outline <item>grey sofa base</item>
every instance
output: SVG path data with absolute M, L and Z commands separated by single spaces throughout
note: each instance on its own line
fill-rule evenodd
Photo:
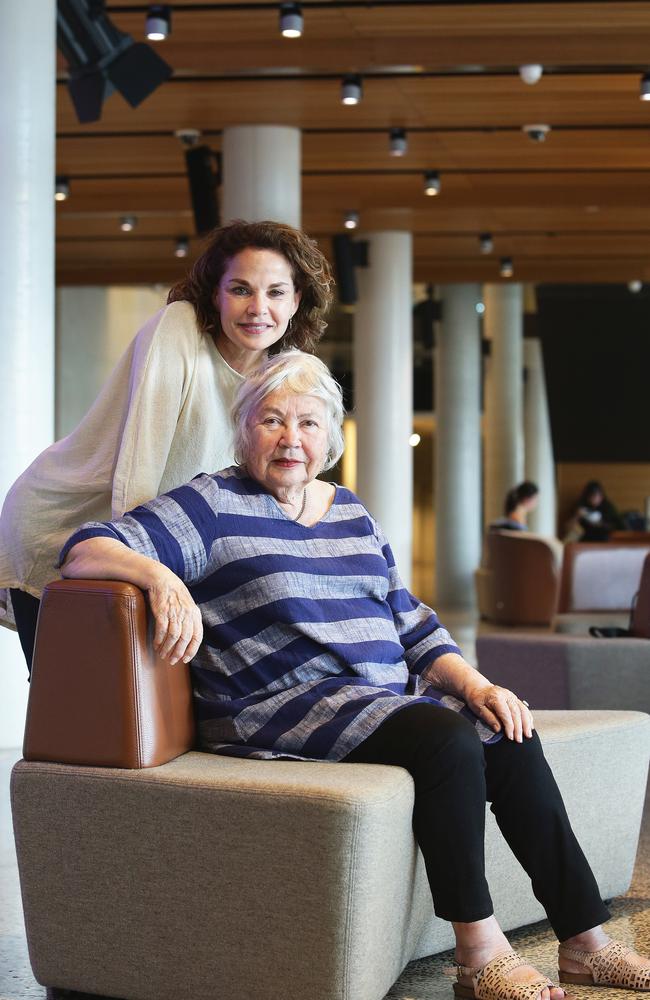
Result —
M 449 948 L 453 942 L 450 925 L 434 917 L 422 861 L 411 834 L 413 787 L 409 773 L 396 767 L 249 761 L 191 752 L 163 766 L 141 771 L 122 771 L 20 761 L 12 774 L 12 806 L 30 957 L 37 980 L 46 986 L 137 1000 L 381 1000 L 408 961 Z M 577 834 L 592 865 L 604 899 L 626 892 L 631 880 L 644 797 L 650 737 L 650 718 L 640 713 L 595 712 L 539 713 L 538 727 Z M 541 919 L 543 911 L 488 813 L 486 856 L 496 914 L 506 930 Z

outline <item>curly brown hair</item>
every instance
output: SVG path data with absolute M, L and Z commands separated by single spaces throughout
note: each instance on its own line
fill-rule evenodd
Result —
M 271 250 L 281 254 L 289 262 L 295 287 L 301 294 L 299 306 L 286 332 L 272 348 L 270 354 L 292 348 L 312 352 L 327 326 L 324 317 L 331 303 L 333 278 L 329 264 L 315 241 L 291 226 L 271 221 L 249 223 L 241 220 L 236 220 L 209 233 L 204 250 L 184 278 L 170 289 L 167 303 L 182 300 L 190 302 L 195 308 L 199 329 L 212 337 L 220 332 L 219 314 L 214 302 L 214 294 L 230 260 L 239 253 L 248 248 Z

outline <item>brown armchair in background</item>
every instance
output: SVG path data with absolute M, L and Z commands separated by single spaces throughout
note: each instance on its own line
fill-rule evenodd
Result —
M 553 619 L 557 605 L 562 554 L 562 545 L 557 539 L 518 531 L 499 530 L 488 532 L 485 538 L 482 564 L 475 575 L 479 611 L 482 618 L 492 622 L 507 625 L 549 625 Z

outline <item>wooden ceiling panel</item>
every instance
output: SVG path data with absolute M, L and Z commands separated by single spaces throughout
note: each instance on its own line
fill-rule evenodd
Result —
M 609 3 L 396 5 L 391 7 L 347 8 L 305 8 L 305 31 L 301 39 L 287 40 L 279 36 L 277 5 L 269 0 L 269 10 L 187 9 L 175 4 L 172 34 L 157 48 L 179 74 L 239 72 L 248 67 L 269 69 L 293 65 L 312 70 L 331 71 L 362 70 L 380 66 L 417 64 L 429 70 L 471 65 L 510 66 L 526 61 L 541 61 L 553 65 L 591 65 L 598 66 L 644 63 L 647 59 L 647 34 L 650 29 L 650 12 L 644 3 L 617 3 L 615 13 Z M 116 11 L 111 16 L 117 26 L 139 40 L 144 36 L 144 13 Z
M 214 150 L 220 149 L 222 128 L 239 124 L 285 124 L 303 128 L 303 225 L 326 240 L 342 228 L 342 212 L 356 208 L 366 229 L 410 229 L 414 234 L 415 273 L 423 280 L 494 280 L 499 255 L 513 255 L 518 279 L 529 281 L 616 280 L 650 276 L 650 107 L 638 99 L 639 76 L 648 58 L 650 2 L 578 3 L 448 3 L 305 7 L 305 35 L 297 41 L 279 37 L 276 0 L 268 0 L 268 9 L 231 9 L 224 3 L 201 4 L 174 2 L 172 35 L 156 49 L 175 68 L 175 76 L 134 110 L 115 94 L 105 104 L 101 122 L 82 126 L 77 121 L 63 81 L 58 84 L 57 171 L 71 177 L 72 197 L 57 206 L 58 276 L 61 281 L 173 281 L 188 263 L 172 256 L 175 236 L 192 233 L 192 216 L 182 148 L 173 131 L 193 126 Z M 340 105 L 340 76 L 349 70 L 364 73 L 364 99 L 357 108 Z M 143 5 L 130 0 L 111 13 L 117 26 L 142 39 Z M 409 153 L 399 160 L 388 155 L 388 129 L 394 125 L 409 129 Z M 548 70 L 534 88 L 521 83 L 516 68 L 523 61 L 542 61 Z M 442 193 L 435 199 L 422 193 L 422 174 L 431 168 L 442 172 Z M 531 143 L 520 127 L 539 121 L 553 126 L 546 143 Z M 494 232 L 494 253 L 488 258 L 478 254 L 477 233 Z M 128 213 L 139 217 L 133 234 L 119 233 L 119 218 Z M 191 256 L 199 252 L 200 240 L 191 239 Z
M 427 169 L 462 171 L 547 171 L 650 170 L 650 128 L 643 129 L 556 130 L 542 143 L 532 142 L 520 129 L 466 132 L 411 131 L 408 136 L 409 149 L 406 157 L 392 158 L 388 150 L 388 128 L 377 131 L 339 131 L 307 132 L 303 134 L 303 170 L 308 173 L 332 171 L 343 172 L 423 171 Z M 185 164 L 181 143 L 173 135 L 106 136 L 90 134 L 59 138 L 57 145 L 57 172 L 73 177 L 184 174 Z M 221 149 L 221 135 L 213 131 L 202 138 L 214 151 Z
M 101 121 L 90 125 L 79 125 L 65 86 L 58 85 L 57 131 L 67 135 L 109 132 L 169 132 L 186 127 L 213 130 L 236 124 L 283 124 L 314 129 L 380 128 L 394 123 L 406 127 L 492 128 L 502 126 L 520 127 L 529 122 L 544 122 L 554 125 L 640 125 L 650 127 L 650 105 L 638 98 L 639 75 L 614 75 L 546 76 L 534 88 L 524 86 L 517 76 L 478 77 L 474 76 L 435 77 L 415 76 L 368 78 L 364 85 L 364 98 L 358 106 L 348 107 L 341 105 L 338 79 L 294 79 L 171 81 L 158 88 L 140 107 L 133 109 L 116 93 L 104 105 Z

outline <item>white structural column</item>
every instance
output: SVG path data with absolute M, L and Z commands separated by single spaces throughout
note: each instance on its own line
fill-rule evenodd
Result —
M 269 219 L 289 224 L 297 228 L 301 228 L 301 130 L 294 127 L 270 125 L 244 125 L 225 128 L 223 134 L 222 151 L 223 182 L 222 217 L 224 224 L 237 218 L 251 222 Z
M 523 289 L 520 284 L 484 285 L 484 334 L 491 344 L 485 390 L 485 493 L 484 516 L 487 523 L 502 515 L 504 499 L 507 491 L 523 479 L 524 466 L 523 413 Z
M 413 455 L 409 440 L 412 431 L 413 407 L 412 300 L 412 237 L 409 232 L 372 232 L 360 238 L 368 241 L 368 267 L 357 269 L 359 292 L 354 325 L 354 394 L 357 431 L 357 493 L 381 525 L 392 547 L 401 576 L 406 585 L 410 585 L 412 566 Z
M 435 475 L 436 549 L 436 600 L 439 605 L 449 608 L 467 608 L 475 604 L 473 574 L 479 564 L 481 548 L 481 429 L 480 422 L 481 360 L 480 328 L 476 305 L 480 298 L 480 286 L 473 284 L 445 285 L 442 290 L 442 321 L 438 328 L 436 339 L 435 372 L 436 448 Z
M 536 338 L 525 338 L 524 343 L 524 362 L 526 377 L 524 392 L 525 476 L 537 484 L 540 490 L 538 506 L 528 517 L 529 528 L 536 533 L 554 536 L 556 532 L 556 493 L 555 470 L 541 341 Z
M 56 8 L 55 0 L 25 0 L 0 5 L 0 134 L 2 138 L 0 202 L 0 298 L 2 302 L 2 362 L 0 372 L 0 501 L 4 500 L 7 489 L 40 450 L 51 442 L 53 436 L 54 340 L 54 188 Z M 0 671 L 3 679 L 0 700 L 0 747 L 16 747 L 22 743 L 26 698 L 28 689 L 26 668 L 16 635 L 0 627 Z

